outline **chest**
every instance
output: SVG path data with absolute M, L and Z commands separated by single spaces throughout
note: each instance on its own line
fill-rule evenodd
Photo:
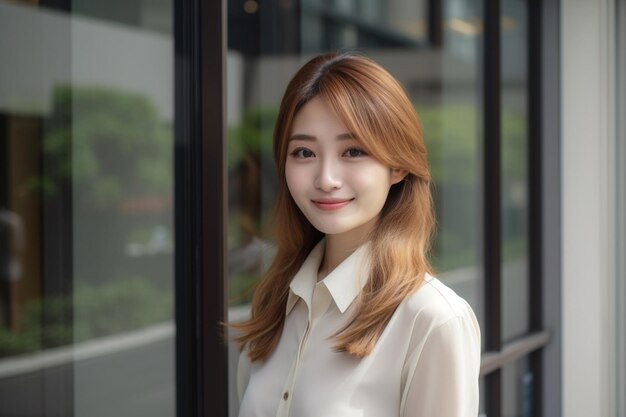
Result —
M 316 314 L 310 314 L 305 303 L 298 303 L 287 318 L 281 339 L 275 351 L 267 361 L 252 366 L 248 385 L 241 404 L 240 417 L 253 417 L 288 416 L 307 417 L 320 416 L 373 417 L 398 415 L 403 389 L 403 369 L 410 336 L 410 323 L 402 323 L 402 319 L 394 316 L 381 336 L 374 350 L 366 358 L 359 358 L 334 350 L 332 336 L 346 325 L 351 315 L 346 313 L 342 314 L 331 305 L 311 310 Z

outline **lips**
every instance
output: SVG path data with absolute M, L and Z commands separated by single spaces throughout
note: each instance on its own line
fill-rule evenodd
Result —
M 340 209 L 348 205 L 353 199 L 318 199 L 311 201 L 320 209 L 326 211 L 331 211 Z

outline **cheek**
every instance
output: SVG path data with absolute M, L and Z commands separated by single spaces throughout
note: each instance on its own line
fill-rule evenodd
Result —
M 353 186 L 363 192 L 367 192 L 371 199 L 376 200 L 381 199 L 385 199 L 391 186 L 391 175 L 389 171 L 386 167 L 378 166 L 374 166 L 369 169 L 359 173 L 353 173 L 351 176 Z
M 287 163 L 285 167 L 285 179 L 290 193 L 292 197 L 297 202 L 298 191 L 302 190 L 303 174 L 291 164 Z

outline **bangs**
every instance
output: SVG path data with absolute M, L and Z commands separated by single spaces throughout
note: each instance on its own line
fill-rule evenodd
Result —
M 380 95 L 376 86 L 365 86 L 356 79 L 349 77 L 342 77 L 330 72 L 320 84 L 319 96 L 326 101 L 333 111 L 359 143 L 363 146 L 368 153 L 389 167 L 398 167 L 398 161 L 393 158 L 394 137 L 400 137 L 394 126 L 388 110 L 385 110 L 385 103 L 379 99 Z

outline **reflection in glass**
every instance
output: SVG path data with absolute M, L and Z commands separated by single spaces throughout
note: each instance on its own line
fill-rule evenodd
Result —
M 3 412 L 11 415 L 142 416 L 174 416 L 173 234 L 173 110 L 171 5 L 167 0 L 154 3 L 130 2 L 115 8 L 86 1 L 73 1 L 71 12 L 0 2 L 0 117 L 0 402 Z
M 502 180 L 501 184 L 502 206 L 502 264 L 501 268 L 502 280 L 502 340 L 507 341 L 528 331 L 529 282 L 528 275 L 528 120 L 527 109 L 528 102 L 527 45 L 527 19 L 526 2 L 521 0 L 505 0 L 502 5 L 502 113 L 501 124 Z
M 535 415 L 533 408 L 534 401 L 533 398 L 533 392 L 534 376 L 530 371 L 528 364 L 528 358 L 526 357 L 504 366 L 501 371 L 502 379 L 502 410 L 501 415 L 504 417 L 531 417 Z

